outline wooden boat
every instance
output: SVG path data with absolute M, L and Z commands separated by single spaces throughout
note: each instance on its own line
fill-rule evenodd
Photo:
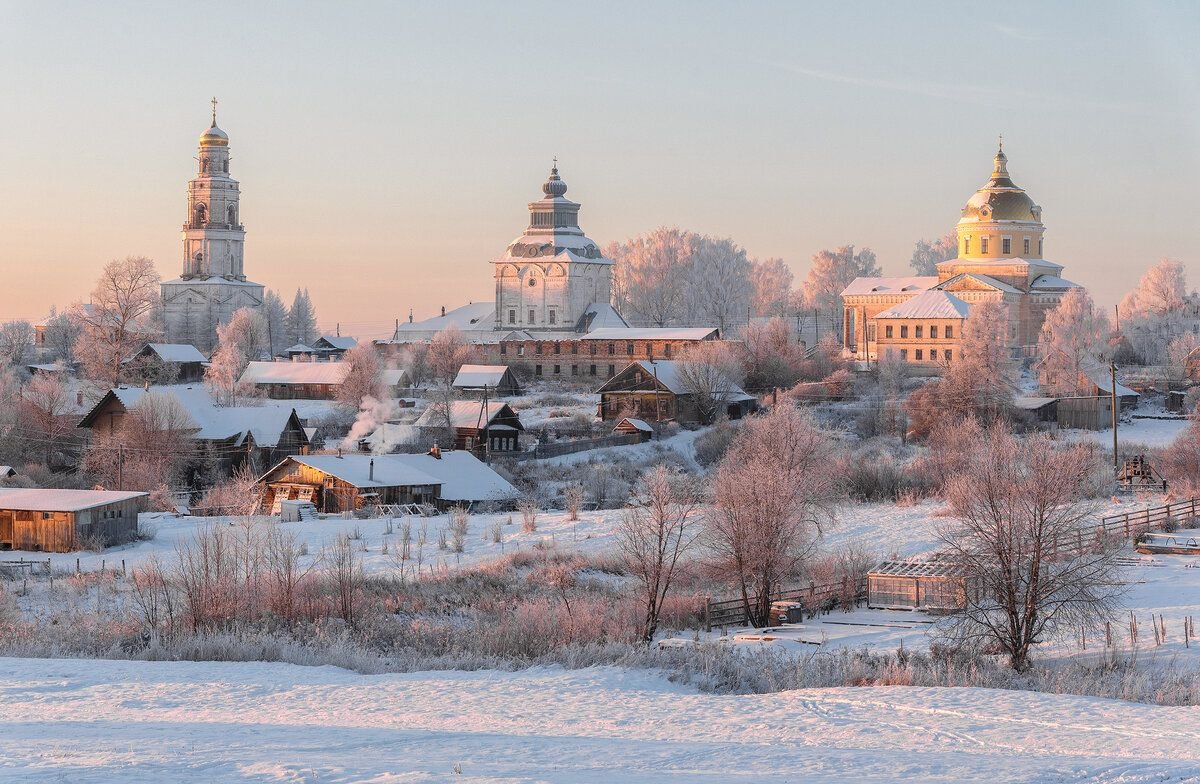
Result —
M 1163 554 L 1200 555 L 1200 537 L 1175 536 L 1166 534 L 1142 534 L 1135 543 L 1136 552 L 1146 554 Z

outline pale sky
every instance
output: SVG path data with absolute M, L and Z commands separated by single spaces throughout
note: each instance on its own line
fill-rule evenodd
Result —
M 1183 259 L 1193 286 L 1200 285 L 1194 194 L 1200 178 L 1200 6 L 1111 4 L 785 3 L 222 3 L 64 3 L 0 1 L 0 272 L 0 319 L 42 317 L 50 307 L 86 298 L 100 266 L 116 256 L 147 255 L 169 279 L 182 269 L 180 232 L 198 136 L 208 125 L 210 96 L 219 97 L 219 124 L 231 136 L 232 174 L 242 183 L 247 275 L 290 298 L 298 285 L 309 288 L 323 326 L 370 338 L 389 332 L 393 320 L 492 297 L 490 261 L 522 230 L 554 154 L 588 235 L 603 245 L 665 224 L 733 238 L 756 257 L 782 256 L 801 279 L 818 249 L 848 244 L 873 247 L 888 274 L 904 274 L 914 241 L 950 231 L 966 198 L 988 178 L 997 135 L 1003 133 L 1011 174 L 1044 209 L 1047 256 L 1109 306 L 1161 255 Z

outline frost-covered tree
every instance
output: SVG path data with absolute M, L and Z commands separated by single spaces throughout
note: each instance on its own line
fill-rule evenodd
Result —
M 705 236 L 695 241 L 692 265 L 687 278 L 686 298 L 689 323 L 718 327 L 723 334 L 735 323 L 745 323 L 750 310 L 753 291 L 751 280 L 751 266 L 745 251 L 731 239 Z
M 39 373 L 31 378 L 22 391 L 21 414 L 25 430 L 31 437 L 31 441 L 40 445 L 44 464 L 53 467 L 55 452 L 63 447 L 74 429 L 75 423 L 70 416 L 70 389 L 53 374 Z
M 1188 292 L 1184 269 L 1181 262 L 1165 258 L 1145 272 L 1136 288 L 1124 297 L 1119 308 L 1121 333 L 1130 341 L 1136 355 L 1146 364 L 1164 364 L 1167 360 L 1166 348 L 1172 340 L 1187 331 L 1184 316 L 1200 307 L 1196 294 Z
M 288 324 L 288 311 L 282 300 L 275 291 L 269 290 L 265 293 L 261 311 L 268 335 L 269 351 L 272 356 L 279 354 L 291 345 L 288 341 L 289 337 Z
M 938 274 L 937 264 L 958 257 L 957 234 L 953 231 L 935 240 L 917 240 L 909 264 L 915 274 L 923 276 L 933 276 Z
M 688 348 L 680 354 L 677 364 L 678 380 L 684 391 L 692 396 L 695 402 L 697 419 L 702 425 L 712 424 L 724 415 L 741 379 L 742 369 L 740 362 L 724 341 L 705 341 Z
M 32 355 L 35 342 L 35 334 L 33 326 L 27 320 L 11 320 L 0 325 L 0 360 L 11 365 L 22 365 L 29 361 Z
M 337 399 L 342 404 L 353 409 L 358 409 L 367 397 L 375 401 L 380 401 L 387 397 L 382 372 L 382 362 L 373 344 L 369 342 L 362 342 L 347 352 L 342 359 L 348 366 L 348 372 L 338 391 Z
M 316 314 L 307 290 L 297 289 L 291 308 L 288 313 L 286 321 L 287 325 L 288 339 L 292 345 L 298 344 L 309 345 L 319 337 Z
M 453 386 L 453 381 L 462 365 L 472 359 L 473 349 L 457 327 L 451 326 L 435 334 L 431 340 L 426 357 L 433 383 L 430 390 L 431 406 L 435 412 L 433 418 L 444 431 L 441 443 L 454 443 L 455 435 L 451 417 L 452 403 L 458 398 L 457 391 Z
M 812 263 L 802 287 L 806 307 L 817 311 L 820 316 L 831 318 L 839 338 L 844 327 L 840 316 L 842 308 L 841 292 L 857 277 L 869 277 L 882 275 L 873 250 L 864 248 L 856 253 L 854 246 L 844 246 L 834 250 L 823 250 L 813 256 Z
M 247 308 L 242 308 L 235 312 L 228 323 L 217 327 L 218 346 L 211 358 L 204 375 L 216 399 L 223 405 L 232 405 L 236 404 L 237 383 L 250 361 L 259 359 L 267 349 L 268 341 L 265 321 L 261 313 Z
M 673 586 L 681 560 L 696 542 L 701 530 L 700 504 L 703 498 L 703 490 L 696 478 L 660 464 L 644 473 L 636 483 L 617 531 L 617 544 L 635 581 L 643 610 L 639 630 L 639 639 L 649 645 L 656 633 L 664 604 Z
M 693 233 L 674 227 L 660 227 L 648 233 L 608 245 L 604 254 L 616 262 L 614 273 L 614 303 L 620 311 L 634 320 L 646 322 L 659 327 L 677 323 L 686 317 L 685 293 L 695 245 L 700 238 Z
M 52 313 L 46 324 L 44 332 L 44 358 L 51 361 L 59 361 L 69 365 L 74 361 L 74 346 L 80 334 L 81 326 L 69 313 Z
M 763 323 L 753 323 L 744 329 L 741 336 L 745 349 L 743 364 L 746 386 L 758 390 L 767 390 L 790 387 L 798 381 L 804 368 L 805 358 L 805 349 L 793 335 L 787 320 L 776 316 Z
M 769 258 L 764 260 L 752 259 L 751 264 L 751 281 L 753 288 L 753 315 L 760 317 L 786 316 L 789 309 L 794 277 L 791 270 L 782 258 Z
M 1068 291 L 1057 306 L 1047 314 L 1040 334 L 1038 350 L 1041 363 L 1041 374 L 1048 392 L 1057 395 L 1073 395 L 1081 393 L 1087 387 L 1085 368 L 1108 359 L 1111 325 L 1103 313 L 1096 308 L 1086 289 L 1076 288 Z
M 85 378 L 101 384 L 115 386 L 119 383 L 123 361 L 159 330 L 155 318 L 160 306 L 160 278 L 151 260 L 143 257 L 129 257 L 107 263 L 91 296 L 91 306 L 78 305 L 73 308 L 72 319 L 81 326 L 75 346 L 75 354 Z
M 751 418 L 744 423 L 716 471 L 713 486 L 713 506 L 705 520 L 705 540 L 715 568 L 735 585 L 752 625 L 759 627 L 769 623 L 770 602 L 789 581 L 797 578 L 805 561 L 811 557 L 823 529 L 833 520 L 834 506 L 841 495 L 832 438 L 803 410 L 790 405 L 779 405 L 763 416 Z
M 953 641 L 980 647 L 996 645 L 1016 671 L 1028 669 L 1033 646 L 1061 635 L 1096 629 L 1113 616 L 1122 583 L 1115 559 L 1120 548 L 1109 548 L 1095 540 L 1094 504 L 1087 500 L 1096 496 L 1098 471 L 1094 451 L 1087 445 L 1062 446 L 1043 434 L 1018 438 L 999 425 L 975 445 L 960 473 L 949 480 L 945 496 L 956 519 L 938 527 L 943 557 L 963 574 L 970 589 L 963 594 L 964 610 L 948 617 L 942 629 Z
M 164 485 L 175 486 L 182 480 L 183 469 L 195 456 L 190 434 L 199 428 L 176 397 L 167 393 L 151 391 L 140 398 L 114 432 L 100 429 L 93 432 L 93 440 L 84 457 L 83 468 L 107 488 L 151 491 Z

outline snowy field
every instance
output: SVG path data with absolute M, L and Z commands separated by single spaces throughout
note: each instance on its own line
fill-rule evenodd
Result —
M 1120 423 L 1118 429 L 1119 444 L 1138 445 L 1155 448 L 1168 446 L 1190 423 L 1190 419 L 1134 419 L 1127 423 Z M 1072 440 L 1091 441 L 1112 449 L 1112 429 L 1096 431 L 1063 429 L 1057 432 L 1064 437 Z
M 807 690 L 764 695 L 720 696 L 669 683 L 653 674 L 616 669 L 449 672 L 364 676 L 333 668 L 273 664 L 9 659 L 0 675 L 0 780 L 16 782 L 287 782 L 291 783 L 530 782 L 892 782 L 1151 782 L 1200 780 L 1200 711 L 1099 699 L 967 688 L 880 687 Z

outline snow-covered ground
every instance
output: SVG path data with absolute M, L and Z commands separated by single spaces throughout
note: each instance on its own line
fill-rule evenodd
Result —
M 1160 447 L 1169 445 L 1191 422 L 1187 419 L 1149 419 L 1137 418 L 1127 422 L 1118 423 L 1118 443 L 1126 445 L 1139 445 L 1147 447 Z M 1063 430 L 1057 431 L 1064 437 L 1069 439 L 1095 442 L 1110 448 L 1112 444 L 1112 433 L 1111 429 L 1097 431 L 1081 430 Z
M 0 674 L 0 781 L 140 784 L 144 782 L 506 782 L 873 782 L 1154 782 L 1200 780 L 1200 713 L 1193 708 L 1168 708 L 1102 699 L 966 688 L 889 687 L 824 689 L 741 696 L 709 695 L 650 674 L 616 669 L 447 672 L 365 676 L 334 668 L 273 664 L 9 659 Z

